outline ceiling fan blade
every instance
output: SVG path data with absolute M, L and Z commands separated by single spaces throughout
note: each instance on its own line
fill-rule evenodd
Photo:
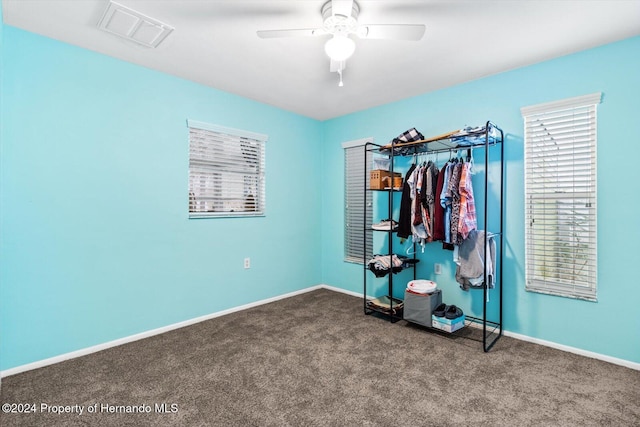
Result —
M 353 4 L 353 0 L 332 0 L 332 15 L 341 15 L 346 17 L 350 17 L 352 13 Z
M 327 34 L 325 30 L 321 28 L 315 28 L 313 29 L 294 29 L 272 30 L 263 30 L 257 31 L 257 36 L 264 39 L 269 38 L 300 37 L 318 36 Z
M 425 32 L 426 27 L 422 24 L 382 24 L 378 25 L 363 25 L 359 27 L 357 33 L 358 37 L 367 39 L 407 40 L 416 41 L 421 39 Z

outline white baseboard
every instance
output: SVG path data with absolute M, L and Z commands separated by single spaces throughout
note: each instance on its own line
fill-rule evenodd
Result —
M 591 358 L 630 368 L 636 370 L 640 370 L 640 363 L 634 362 L 581 349 L 541 339 L 535 338 L 505 330 L 502 334 L 516 339 L 533 343 L 580 355 Z
M 503 330 L 503 335 L 516 339 L 568 352 L 595 359 L 630 368 L 636 370 L 640 370 L 640 363 L 630 361 L 585 350 L 541 339 L 531 337 L 506 330 Z M 471 322 L 465 326 L 482 329 L 482 324 Z
M 336 287 L 325 284 L 321 284 L 317 287 L 327 289 L 333 291 L 342 293 L 360 298 L 362 298 L 363 294 L 362 292 L 357 292 L 351 291 Z M 368 299 L 372 299 L 374 297 L 368 296 L 367 297 Z
M 34 362 L 1 371 L 0 372 L 0 378 L 47 366 L 90 354 L 103 350 L 160 334 L 218 317 L 276 301 L 322 288 L 324 285 L 316 285 L 301 290 L 239 306 L 173 324 L 118 339 L 60 355 Z
M 320 284 L 278 296 L 235 307 L 162 327 L 75 351 L 31 363 L 0 371 L 1 378 L 58 363 L 97 352 L 103 350 L 160 334 L 218 317 L 305 293 L 319 289 L 326 289 L 361 298 L 363 294 L 324 284 Z M 627 367 L 636 370 L 640 370 L 640 363 L 633 362 L 572 347 L 511 332 L 504 330 L 504 335 L 517 339 L 561 350 Z
M 540 339 L 504 330 L 503 334 L 512 338 L 545 346 L 568 352 L 595 359 L 630 368 L 636 370 L 640 370 L 640 363 L 634 362 L 597 353 Z M 363 294 L 331 286 L 322 283 L 319 287 L 343 293 L 361 298 Z M 469 326 L 481 328 L 483 326 L 473 323 Z

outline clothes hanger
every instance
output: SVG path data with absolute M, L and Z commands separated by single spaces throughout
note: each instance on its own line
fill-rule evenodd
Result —
M 407 255 L 412 255 L 416 253 L 415 248 L 415 246 L 412 240 L 413 239 L 407 239 L 408 244 L 409 242 L 406 252 Z M 412 250 L 413 248 L 413 252 Z

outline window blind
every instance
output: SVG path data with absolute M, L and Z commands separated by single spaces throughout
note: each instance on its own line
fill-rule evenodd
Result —
M 265 144 L 268 136 L 199 122 L 188 121 L 189 133 L 189 218 L 212 217 L 260 216 L 265 214 Z
M 597 106 L 600 102 L 601 93 L 589 95 L 530 107 L 522 108 L 525 130 L 525 193 L 526 213 L 525 254 L 526 290 L 595 301 L 597 290 L 596 164 L 597 120 Z
M 345 163 L 345 198 L 344 202 L 345 208 L 344 239 L 344 261 L 364 264 L 372 257 L 373 236 L 371 232 L 365 233 L 365 229 L 370 230 L 372 223 L 372 195 L 368 194 L 366 206 L 365 205 L 365 183 L 368 179 L 372 160 L 371 152 L 365 150 L 365 143 L 372 141 L 370 139 L 353 141 L 343 144 Z M 366 243 L 366 254 L 365 251 L 365 241 Z

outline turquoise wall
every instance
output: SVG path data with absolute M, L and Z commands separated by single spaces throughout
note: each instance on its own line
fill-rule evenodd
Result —
M 0 369 L 6 369 L 315 285 L 321 281 L 318 178 L 320 174 L 319 146 L 322 128 L 320 122 L 4 25 L 3 34 L 1 178 L 0 307 Z M 267 134 L 267 217 L 238 219 L 188 219 L 188 139 L 187 118 Z M 243 258 L 251 256 L 251 269 L 243 269 Z
M 628 154 L 635 146 L 634 128 L 640 108 L 640 38 L 635 38 L 350 115 L 322 123 L 255 102 L 0 24 L 0 371 L 321 283 L 361 293 L 363 267 L 343 262 L 343 142 L 370 136 L 384 143 L 413 125 L 429 136 L 492 119 L 507 132 L 505 147 L 507 163 L 504 282 L 505 328 L 510 331 L 640 363 L 640 317 L 635 313 L 640 291 L 628 269 L 637 258 L 631 249 L 640 236 L 629 215 L 639 207 L 635 197 L 626 197 L 624 183 L 635 183 L 639 175 Z M 523 135 L 520 107 L 599 91 L 605 93 L 599 109 L 599 139 L 598 156 L 599 302 L 593 303 L 524 292 Z M 187 137 L 186 118 L 267 134 L 267 216 L 263 218 L 187 220 Z M 477 313 L 481 303 L 478 293 L 462 293 L 452 278 L 451 254 L 433 245 L 426 248 L 419 275 L 439 281 L 447 302 L 460 304 L 468 313 Z M 433 276 L 433 261 L 445 264 L 444 275 Z M 251 257 L 252 269 L 243 270 L 243 258 Z M 380 282 L 370 293 L 382 292 Z
M 636 130 L 640 107 L 640 36 L 609 45 L 485 78 L 328 121 L 324 123 L 323 168 L 336 172 L 328 176 L 323 202 L 323 255 L 323 282 L 356 292 L 362 292 L 362 267 L 342 261 L 343 231 L 334 224 L 343 224 L 343 155 L 341 142 L 371 136 L 379 143 L 386 143 L 405 130 L 414 126 L 426 136 L 439 134 L 468 125 L 480 125 L 490 118 L 506 132 L 505 151 L 506 162 L 504 279 L 504 324 L 507 331 L 640 363 L 640 317 L 637 306 L 640 299 L 640 290 L 632 267 L 637 264 L 637 251 L 632 250 L 640 239 L 640 228 L 635 223 L 635 213 L 640 207 L 640 202 L 631 192 L 640 177 L 634 158 L 638 145 Z M 603 99 L 598 112 L 598 303 L 525 292 L 524 287 L 523 124 L 520 107 L 602 91 Z M 418 271 L 420 277 L 436 280 L 443 289 L 444 302 L 458 304 L 467 312 L 481 314 L 481 294 L 463 292 L 452 278 L 453 268 L 450 252 L 442 251 L 440 244 L 427 247 Z M 445 273 L 437 277 L 432 273 L 434 261 L 445 264 Z M 382 281 L 371 277 L 374 288 L 369 294 L 384 293 Z M 410 277 L 399 275 L 395 277 L 401 292 Z M 476 188 L 481 188 L 476 176 Z M 492 295 L 491 306 L 497 300 Z M 387 217 L 377 216 L 374 221 Z

